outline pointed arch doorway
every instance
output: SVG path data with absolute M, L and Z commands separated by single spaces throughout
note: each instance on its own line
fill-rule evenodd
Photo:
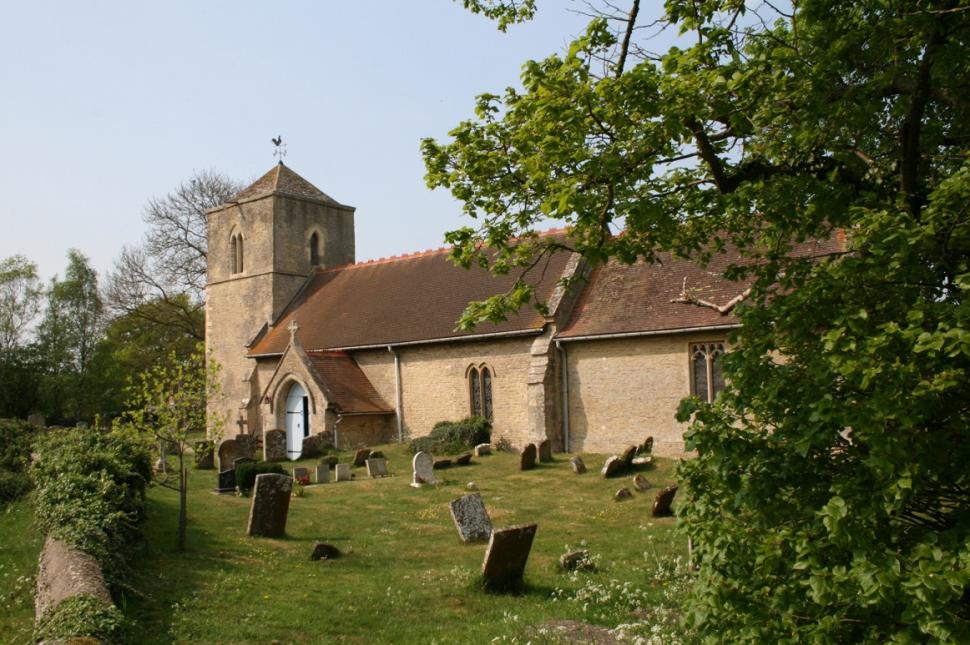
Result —
M 287 457 L 292 461 L 298 460 L 302 454 L 303 439 L 309 435 L 309 402 L 306 392 L 300 384 L 294 383 L 291 387 L 287 396 L 285 409 L 286 415 Z

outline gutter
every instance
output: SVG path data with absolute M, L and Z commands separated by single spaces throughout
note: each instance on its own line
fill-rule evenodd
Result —
M 399 354 L 395 350 L 393 346 L 388 345 L 387 350 L 392 353 L 394 358 L 395 376 L 396 406 L 396 419 L 398 434 L 398 439 L 399 443 L 403 443 L 403 421 L 402 417 L 403 409 L 403 405 L 401 381 L 401 370 Z
M 570 439 L 569 410 L 568 365 L 566 348 L 561 344 L 559 340 L 555 340 L 555 344 L 561 355 L 561 373 L 563 436 L 563 448 L 566 453 L 570 453 Z
M 699 332 L 716 331 L 721 331 L 740 328 L 740 323 L 732 323 L 721 325 L 713 325 L 676 329 L 671 329 L 631 332 L 610 333 L 604 334 L 593 334 L 580 336 L 566 337 L 561 337 L 556 339 L 557 347 L 560 342 L 567 342 L 589 340 L 612 339 L 679 334 Z

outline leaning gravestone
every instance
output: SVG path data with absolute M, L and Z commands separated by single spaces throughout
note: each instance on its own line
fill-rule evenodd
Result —
M 636 456 L 638 450 L 638 446 L 629 446 L 622 454 L 620 458 L 622 463 L 623 470 L 629 470 L 633 465 L 633 461 Z
M 437 458 L 433 460 L 433 464 L 432 466 L 435 470 L 439 469 L 443 469 L 452 466 L 452 460 L 448 458 Z
M 316 477 L 315 480 L 318 484 L 330 482 L 331 473 L 330 466 L 325 464 L 316 465 L 315 472 Z
M 523 450 L 520 456 L 520 470 L 524 471 L 529 470 L 534 468 L 536 464 L 537 454 L 537 450 L 535 444 L 529 443 Z
M 335 482 L 347 481 L 351 481 L 352 477 L 350 464 L 337 464 L 335 467 Z
M 228 439 L 221 443 L 218 450 L 218 465 L 221 472 L 233 467 L 234 461 L 239 458 L 244 457 L 245 453 L 239 443 L 234 439 Z
M 615 455 L 608 458 L 604 464 L 601 473 L 605 477 L 607 478 L 615 476 L 619 474 L 623 471 L 623 463 L 620 457 Z
M 490 537 L 492 530 L 492 525 L 486 510 L 480 494 L 476 492 L 456 499 L 450 502 L 450 511 L 460 537 L 465 543 L 484 541 Z
M 361 467 L 365 466 L 366 459 L 370 456 L 370 449 L 363 448 L 356 451 L 353 462 L 353 467 Z
M 279 429 L 273 429 L 265 432 L 263 436 L 263 459 L 267 462 L 277 462 L 286 460 L 287 456 L 286 437 L 286 431 Z
M 650 482 L 642 475 L 638 474 L 633 477 L 633 485 L 637 490 L 642 492 L 648 490 L 651 486 Z
M 672 515 L 671 505 L 678 488 L 677 484 L 664 488 L 656 497 L 652 509 L 652 515 L 655 517 L 663 517 Z
M 614 501 L 625 501 L 631 499 L 633 496 L 631 492 L 628 488 L 624 487 L 616 491 L 614 495 Z
M 640 453 L 648 455 L 652 453 L 653 448 L 654 440 L 653 436 L 648 436 L 647 438 L 641 446 L 639 450 Z
M 521 587 L 525 568 L 537 528 L 536 524 L 517 526 L 492 531 L 482 568 L 483 583 L 486 588 L 496 590 L 512 590 Z
M 491 455 L 491 443 L 483 443 L 475 446 L 474 450 L 474 454 L 476 457 L 480 457 L 484 455 Z
M 546 439 L 539 443 L 538 448 L 538 460 L 544 463 L 553 462 L 552 455 L 551 445 L 548 439 Z
M 386 459 L 382 458 L 369 457 L 365 462 L 368 475 L 372 478 L 383 477 L 388 477 L 388 472 L 386 463 Z
M 468 452 L 456 457 L 454 461 L 455 465 L 461 466 L 470 465 L 472 457 L 472 453 Z
M 293 481 L 289 476 L 273 473 L 265 473 L 256 476 L 247 530 L 249 536 L 280 537 L 284 535 Z
M 579 475 L 587 473 L 587 468 L 584 462 L 581 457 L 577 455 L 573 457 L 570 461 L 573 470 L 575 474 Z
M 411 486 L 419 488 L 424 484 L 435 484 L 437 481 L 433 471 L 434 460 L 431 454 L 420 450 L 414 457 L 412 462 L 413 474 L 412 482 Z

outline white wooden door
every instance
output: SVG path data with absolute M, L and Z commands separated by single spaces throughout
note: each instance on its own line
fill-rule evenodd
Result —
M 289 391 L 286 402 L 286 423 L 287 445 L 287 455 L 290 460 L 298 460 L 302 453 L 302 445 L 304 437 L 308 434 L 307 398 L 304 389 L 298 384 L 294 384 Z

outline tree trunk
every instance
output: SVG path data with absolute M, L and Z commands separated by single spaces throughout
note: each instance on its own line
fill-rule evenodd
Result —
M 184 551 L 186 547 L 187 513 L 187 495 L 188 475 L 184 461 L 184 448 L 179 450 L 179 507 L 178 530 L 178 551 Z

